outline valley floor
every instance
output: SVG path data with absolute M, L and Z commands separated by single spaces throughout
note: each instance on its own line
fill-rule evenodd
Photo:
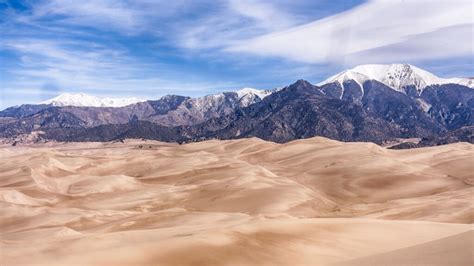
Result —
M 344 143 L 318 137 L 279 144 L 253 139 L 244 139 L 229 141 L 209 141 L 182 145 L 150 141 L 128 140 L 123 143 L 50 143 L 20 146 L 0 145 L 0 265 L 7 265 L 240 265 L 474 265 L 474 145 L 465 143 L 406 150 L 391 150 L 369 143 Z

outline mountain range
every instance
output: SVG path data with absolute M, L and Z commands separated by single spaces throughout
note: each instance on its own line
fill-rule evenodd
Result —
M 474 79 L 462 78 L 440 78 L 420 68 L 406 64 L 387 65 L 363 65 L 339 73 L 316 85 L 300 79 L 293 84 L 280 89 L 262 90 L 247 88 L 232 92 L 227 92 L 196 98 L 174 95 L 168 95 L 156 100 L 100 98 L 82 94 L 64 94 L 40 104 L 27 104 L 8 108 L 0 112 L 0 137 L 14 140 L 29 139 L 33 134 L 37 140 L 80 141 L 109 141 L 127 138 L 142 138 L 166 141 L 184 142 L 204 140 L 213 138 L 228 139 L 247 137 L 256 137 L 277 142 L 283 142 L 316 136 L 322 136 L 345 141 L 368 141 L 382 143 L 401 138 L 422 138 L 418 144 L 404 144 L 398 148 L 435 145 L 460 141 L 474 142 Z

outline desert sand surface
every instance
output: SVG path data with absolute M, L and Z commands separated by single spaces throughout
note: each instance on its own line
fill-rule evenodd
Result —
M 226 141 L 215 140 L 181 145 L 151 141 L 127 140 L 123 143 L 51 143 L 16 146 L 0 145 L 0 265 L 281 265 L 474 265 L 474 145 L 465 143 L 406 150 L 391 150 L 369 143 L 344 143 L 318 137 L 281 144 L 266 142 L 255 138 Z

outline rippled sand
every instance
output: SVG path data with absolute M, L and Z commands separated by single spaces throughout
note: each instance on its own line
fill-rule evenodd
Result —
M 159 265 L 249 265 L 261 264 L 308 265 L 406 265 L 410 264 L 447 265 L 473 265 L 474 179 L 474 145 L 461 143 L 429 148 L 395 151 L 367 143 L 342 143 L 321 137 L 279 144 L 253 139 L 229 141 L 211 141 L 181 145 L 147 141 L 129 140 L 124 143 L 55 143 L 16 147 L 0 146 L 0 199 L 1 265 L 39 264 L 126 265 L 148 264 Z

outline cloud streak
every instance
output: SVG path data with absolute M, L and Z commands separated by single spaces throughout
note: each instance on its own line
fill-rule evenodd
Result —
M 408 0 L 390 1 L 374 0 L 342 13 L 303 25 L 253 38 L 244 40 L 239 43 L 223 48 L 228 52 L 248 53 L 260 56 L 274 56 L 306 63 L 316 63 L 342 61 L 359 62 L 390 61 L 394 56 L 386 56 L 392 50 L 397 50 L 396 54 L 398 59 L 408 58 L 414 60 L 428 58 L 435 59 L 453 56 L 472 55 L 472 36 L 473 18 L 472 14 L 473 2 L 465 0 L 445 1 Z M 449 47 L 444 47 L 438 43 L 446 43 L 446 38 L 456 37 L 456 41 L 450 42 Z M 370 56 L 365 61 L 363 55 L 370 51 Z M 403 56 L 403 51 L 407 51 L 407 56 Z
M 174 41 L 181 47 L 185 49 L 195 50 L 214 49 L 221 49 L 234 44 L 243 39 L 253 37 L 294 26 L 304 21 L 276 4 L 269 1 L 257 0 L 229 0 L 222 1 L 216 10 L 209 12 L 204 12 L 198 19 L 186 20 L 176 23 L 173 28 L 176 38 Z

